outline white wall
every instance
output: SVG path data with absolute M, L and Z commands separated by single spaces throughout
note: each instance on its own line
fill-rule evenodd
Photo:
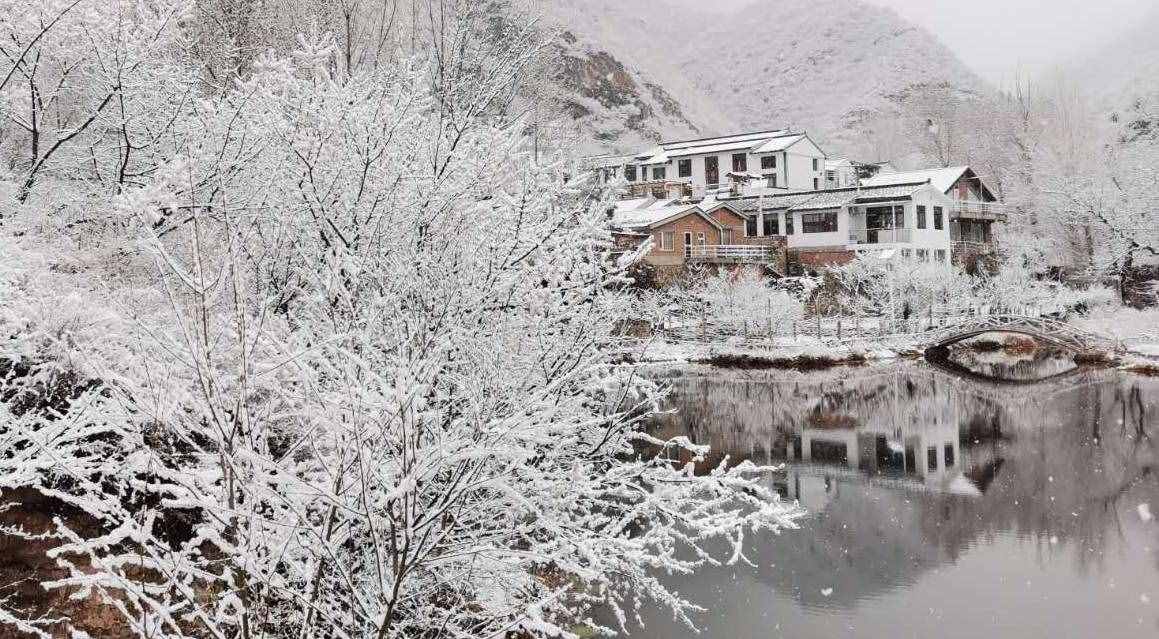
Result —
M 819 187 L 824 189 L 824 172 L 825 156 L 823 152 L 806 137 L 791 147 L 783 154 L 787 159 L 786 163 L 788 171 L 787 179 L 789 188 L 795 190 L 812 190 L 814 186 L 814 178 L 817 178 Z M 816 160 L 816 170 L 814 170 L 814 160 Z
M 776 169 L 761 170 L 761 155 L 746 153 L 747 172 L 768 176 L 775 174 L 777 178 L 777 187 L 795 190 L 813 190 L 813 178 L 818 178 L 820 186 L 824 188 L 824 169 L 825 153 L 806 137 L 785 151 L 765 155 L 774 155 L 777 159 Z M 692 160 L 692 174 L 690 178 L 678 176 L 679 160 L 684 158 L 674 158 L 666 165 L 666 180 L 690 180 L 694 188 L 706 187 L 705 158 L 711 155 L 718 158 L 719 181 L 722 185 L 727 182 L 726 174 L 732 170 L 732 152 L 686 156 Z M 640 164 L 638 168 L 636 182 L 652 181 L 652 166 L 647 167 L 646 173 L 639 170 Z M 817 159 L 818 171 L 813 171 L 813 159 Z M 786 164 L 788 164 L 788 176 L 786 179 Z
M 792 248 L 810 248 L 833 247 L 843 248 L 848 244 L 850 221 L 848 213 L 843 209 L 839 209 L 837 213 L 838 228 L 837 232 L 813 233 L 803 233 L 801 214 L 821 213 L 825 211 L 798 211 L 787 213 L 793 215 L 794 234 L 787 236 L 787 247 Z M 782 218 L 781 232 L 784 233 L 785 226 Z

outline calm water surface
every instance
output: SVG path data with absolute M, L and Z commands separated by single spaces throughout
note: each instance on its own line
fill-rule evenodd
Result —
M 704 369 L 655 373 L 673 386 L 672 414 L 660 417 L 653 427 L 661 435 L 685 434 L 735 459 L 786 463 L 786 471 L 769 480 L 785 499 L 798 500 L 810 513 L 800 530 L 754 540 L 749 555 L 755 565 L 704 569 L 694 577 L 667 579 L 678 591 L 709 609 L 696 619 L 704 637 L 1020 638 L 1159 638 L 1159 521 L 1146 519 L 1140 504 L 1159 514 L 1159 380 L 1110 371 L 1086 371 L 1052 361 L 1002 361 L 986 355 L 986 373 L 1012 373 L 1016 383 L 985 383 L 918 362 L 807 374 L 780 371 L 753 373 Z M 644 626 L 630 627 L 633 638 L 687 637 L 693 634 L 662 611 L 644 611 Z M 1035 370 L 1050 382 L 1026 384 Z

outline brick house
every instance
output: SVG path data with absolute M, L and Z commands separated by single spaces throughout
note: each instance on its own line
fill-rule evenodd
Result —
M 751 226 L 749 218 L 731 203 L 716 201 L 689 203 L 673 200 L 620 200 L 611 214 L 611 225 L 617 248 L 630 251 L 650 239 L 651 247 L 643 260 L 668 275 L 681 271 L 689 264 L 696 263 L 713 266 L 734 265 L 767 265 L 779 271 L 784 267 L 784 239 L 772 237 L 756 237 L 748 232 Z

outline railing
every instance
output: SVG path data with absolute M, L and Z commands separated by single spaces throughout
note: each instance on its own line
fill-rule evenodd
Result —
M 688 196 L 692 194 L 692 186 L 684 180 L 672 180 L 664 179 L 630 183 L 626 185 L 625 194 L 628 198 L 653 196 L 659 199 Z
M 991 220 L 1002 220 L 1006 218 L 1006 206 L 1000 203 L 972 201 L 956 201 L 954 206 L 951 209 L 951 214 L 953 218 L 961 217 Z
M 752 245 L 693 245 L 688 248 L 687 253 L 688 259 L 700 261 L 732 263 L 760 263 L 774 261 L 775 251 L 772 246 Z
M 908 243 L 912 242 L 912 229 L 899 228 L 901 229 L 851 229 L 849 235 L 850 244 L 877 244 L 900 243 Z

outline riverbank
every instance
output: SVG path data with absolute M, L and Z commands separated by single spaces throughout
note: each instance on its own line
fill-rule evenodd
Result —
M 837 366 L 859 365 L 870 361 L 923 357 L 925 349 L 918 336 L 887 336 L 837 344 L 808 336 L 778 336 L 757 340 L 735 337 L 706 342 L 684 339 L 671 339 L 659 334 L 644 344 L 644 348 L 631 359 L 636 364 L 702 364 L 721 368 L 814 370 Z M 1144 375 L 1159 375 L 1159 309 L 1139 310 L 1116 308 L 1098 310 L 1086 315 L 1072 318 L 1068 323 L 1080 329 L 1105 336 L 1121 344 L 1121 349 L 1084 352 L 1075 355 L 1075 362 L 1083 365 L 1114 367 Z M 1024 351 L 1044 347 L 1024 337 L 1010 337 L 1002 339 L 978 338 L 968 348 Z

